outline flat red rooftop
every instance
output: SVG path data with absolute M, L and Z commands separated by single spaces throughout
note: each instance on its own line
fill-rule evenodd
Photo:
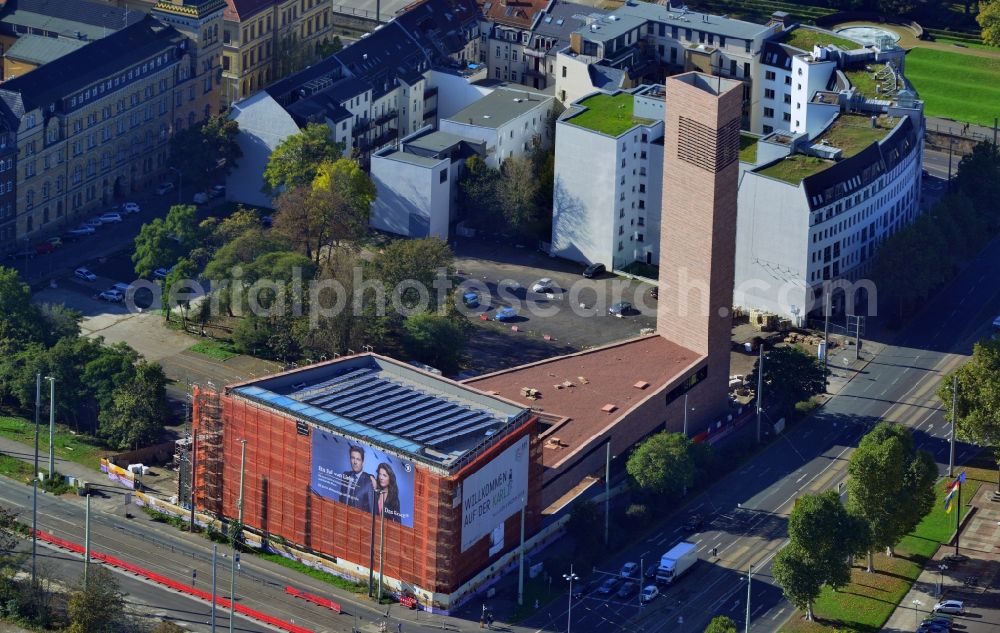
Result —
M 558 437 L 561 448 L 552 447 L 547 441 L 543 459 L 545 467 L 553 467 L 624 416 L 636 405 L 656 393 L 703 359 L 698 354 L 658 335 L 653 335 L 571 355 L 558 357 L 470 379 L 464 382 L 470 386 L 532 408 L 548 419 L 561 419 L 548 437 Z

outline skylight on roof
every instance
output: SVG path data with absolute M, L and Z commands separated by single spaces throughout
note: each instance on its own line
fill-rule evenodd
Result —
M 564 20 L 561 18 L 557 20 L 557 25 L 561 26 L 564 24 Z
M 552 17 L 550 16 L 546 16 L 544 20 L 545 24 L 546 22 L 547 24 L 552 22 Z

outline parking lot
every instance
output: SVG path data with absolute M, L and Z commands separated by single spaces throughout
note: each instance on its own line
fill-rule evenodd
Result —
M 581 274 L 584 266 L 549 257 L 539 251 L 483 240 L 460 240 L 452 245 L 456 252 L 455 266 L 463 291 L 477 292 L 480 305 L 467 311 L 475 326 L 468 350 L 473 371 L 478 374 L 558 355 L 579 351 L 638 336 L 645 330 L 655 328 L 656 300 L 649 295 L 650 284 L 606 274 L 596 279 L 586 279 Z M 622 301 L 632 303 L 633 309 L 621 317 L 609 315 L 609 308 Z M 505 307 L 515 307 L 516 317 L 502 322 L 494 320 L 497 310 Z M 550 292 L 534 292 L 531 287 L 542 278 L 551 280 Z

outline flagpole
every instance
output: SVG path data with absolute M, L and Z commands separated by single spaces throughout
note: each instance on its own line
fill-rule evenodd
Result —
M 957 500 L 956 523 L 955 548 L 955 556 L 959 557 L 960 524 L 961 514 L 961 491 L 962 487 L 961 478 L 961 474 L 957 486 Z

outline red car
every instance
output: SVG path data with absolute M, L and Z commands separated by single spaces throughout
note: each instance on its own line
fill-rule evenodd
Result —
M 49 242 L 44 242 L 34 245 L 35 253 L 41 255 L 50 253 L 56 250 L 56 246 Z

